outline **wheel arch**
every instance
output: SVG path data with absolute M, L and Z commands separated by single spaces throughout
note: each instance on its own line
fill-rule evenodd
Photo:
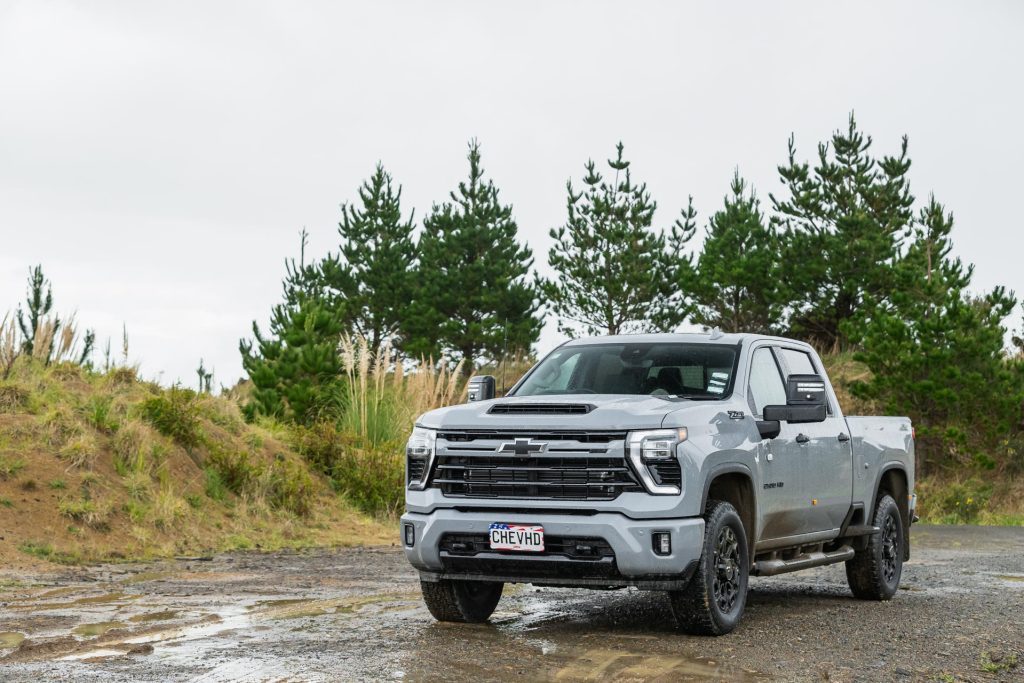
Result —
M 750 558 L 754 558 L 754 550 L 757 532 L 757 503 L 753 479 L 750 469 L 742 463 L 727 463 L 716 466 L 710 470 L 705 480 L 700 508 L 703 514 L 709 500 L 722 500 L 731 503 L 739 514 L 747 536 L 748 549 Z
M 909 481 L 904 463 L 892 462 L 881 467 L 875 481 L 873 498 L 869 509 L 873 511 L 877 505 L 880 497 L 884 493 L 888 494 L 895 500 L 903 523 L 904 537 L 903 549 L 904 561 L 910 560 L 910 529 L 911 523 L 909 505 Z

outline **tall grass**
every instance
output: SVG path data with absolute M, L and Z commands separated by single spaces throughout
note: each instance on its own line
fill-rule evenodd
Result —
M 443 365 L 436 369 L 432 361 L 424 360 L 408 368 L 401 362 L 396 351 L 387 343 L 374 353 L 365 338 L 347 336 L 342 339 L 340 347 L 343 364 L 347 376 L 346 401 L 339 425 L 343 432 L 355 436 L 367 447 L 374 448 L 404 440 L 417 416 L 429 410 L 453 403 L 464 389 L 460 380 L 461 363 L 453 369 Z
M 417 416 L 432 409 L 458 402 L 466 389 L 461 379 L 461 367 L 437 366 L 429 360 L 406 364 L 389 344 L 374 352 L 362 337 L 344 337 L 339 346 L 346 378 L 343 408 L 335 420 L 293 429 L 293 445 L 308 460 L 331 477 L 337 487 L 352 502 L 365 511 L 375 514 L 391 515 L 400 508 L 404 495 L 404 443 Z

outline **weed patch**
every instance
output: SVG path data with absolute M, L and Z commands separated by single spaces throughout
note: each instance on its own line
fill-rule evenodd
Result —
M 26 467 L 26 462 L 23 458 L 0 455 L 0 479 L 5 480 L 9 479 L 15 476 Z

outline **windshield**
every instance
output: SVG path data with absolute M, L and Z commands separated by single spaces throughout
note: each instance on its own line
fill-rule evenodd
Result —
M 646 395 L 710 400 L 722 398 L 731 393 L 738 347 L 724 345 L 677 343 L 568 345 L 551 353 L 532 371 L 513 395 L 518 396 L 538 396 L 564 394 L 609 394 Z

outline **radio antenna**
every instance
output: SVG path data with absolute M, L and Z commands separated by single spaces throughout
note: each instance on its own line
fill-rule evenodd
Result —
M 504 319 L 503 336 L 503 352 L 501 362 L 502 373 L 501 377 L 502 381 L 502 395 L 504 398 L 506 391 L 506 380 L 505 382 L 507 363 L 507 339 L 508 335 L 507 324 L 507 318 Z

